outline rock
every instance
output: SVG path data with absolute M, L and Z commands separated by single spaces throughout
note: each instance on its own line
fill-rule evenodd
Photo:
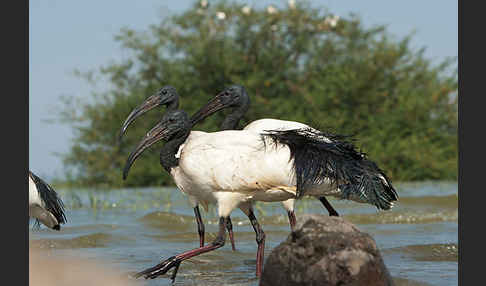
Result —
M 266 261 L 259 286 L 336 285 L 344 286 L 353 285 L 393 285 L 393 281 L 385 265 L 374 240 L 369 234 L 359 231 L 356 226 L 340 217 L 332 217 L 325 215 L 302 215 L 294 231 L 289 235 L 286 241 L 274 248 Z

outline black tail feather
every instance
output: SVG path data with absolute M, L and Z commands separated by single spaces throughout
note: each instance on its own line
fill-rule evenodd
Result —
M 58 196 L 56 192 L 44 181 L 36 175 L 29 170 L 29 176 L 31 177 L 35 184 L 42 200 L 45 204 L 46 209 L 54 215 L 58 222 L 58 224 L 62 224 L 66 223 L 66 219 L 64 205 L 62 201 Z
M 398 195 L 383 171 L 379 169 L 375 163 L 366 158 L 366 154 L 356 150 L 352 136 L 328 133 L 309 128 L 282 130 L 270 130 L 261 134 L 264 143 L 266 138 L 270 138 L 275 145 L 282 144 L 289 147 L 293 161 L 293 167 L 297 185 L 297 197 L 305 196 L 305 191 L 309 186 L 319 184 L 327 180 L 341 189 L 343 199 L 355 198 L 374 205 L 379 209 L 390 209 L 393 201 L 398 200 Z

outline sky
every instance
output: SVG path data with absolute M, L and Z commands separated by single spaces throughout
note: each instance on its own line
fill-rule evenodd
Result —
M 151 24 L 157 24 L 165 16 L 183 11 L 191 6 L 194 1 L 184 0 L 148 0 L 138 1 L 118 0 L 88 1 L 60 0 L 47 0 L 39 1 L 29 0 L 29 169 L 46 180 L 50 180 L 57 177 L 62 178 L 63 172 L 62 161 L 58 153 L 68 153 L 73 135 L 70 126 L 55 122 L 57 110 L 61 107 L 59 96 L 87 97 L 94 88 L 72 73 L 76 69 L 83 71 L 96 70 L 102 66 L 125 59 L 128 54 L 114 41 L 114 36 L 124 27 L 142 31 L 147 29 Z M 310 0 L 312 6 L 329 8 L 330 12 L 340 16 L 346 16 L 350 13 L 358 14 L 365 26 L 386 25 L 389 33 L 399 39 L 415 31 L 410 45 L 415 49 L 426 47 L 425 56 L 437 63 L 448 57 L 458 57 L 458 0 L 401 1 L 371 0 Z M 287 6 L 287 1 L 247 0 L 237 2 L 260 8 L 270 5 L 281 7 Z M 95 90 L 103 89 L 104 83 L 100 83 Z

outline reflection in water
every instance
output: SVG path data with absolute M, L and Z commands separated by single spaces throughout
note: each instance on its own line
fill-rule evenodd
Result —
M 68 223 L 59 233 L 44 228 L 30 231 L 30 250 L 34 249 L 52 257 L 68 257 L 102 261 L 103 265 L 123 272 L 126 279 L 128 273 L 141 270 L 179 252 L 198 247 L 199 243 L 195 219 L 187 200 L 179 191 L 173 188 L 144 188 L 140 189 L 109 190 L 102 192 L 91 190 L 58 190 L 67 207 Z M 439 182 L 397 184 L 400 199 L 392 211 L 378 212 L 371 206 L 329 198 L 333 205 L 345 219 L 357 225 L 360 230 L 367 232 L 373 236 L 397 285 L 457 285 L 458 258 L 457 231 L 457 183 Z M 255 275 L 256 244 L 254 232 L 248 220 L 241 211 L 237 210 L 232 215 L 236 251 L 232 251 L 229 243 L 216 251 L 193 258 L 181 264 L 175 285 L 259 285 Z M 289 235 L 290 231 L 287 217 L 279 203 L 261 203 L 256 206 L 257 216 L 266 234 L 266 255 Z M 214 207 L 202 215 L 206 228 L 206 242 L 210 242 L 216 236 L 218 219 Z M 296 214 L 309 213 L 328 214 L 316 199 L 304 199 L 296 203 Z M 139 285 L 171 285 L 167 275 L 158 279 L 146 281 L 123 281 Z

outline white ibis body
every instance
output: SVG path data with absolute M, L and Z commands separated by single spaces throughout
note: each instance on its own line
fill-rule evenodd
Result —
M 64 204 L 55 191 L 45 182 L 29 170 L 28 181 L 29 179 L 29 217 L 34 218 L 39 222 L 52 229 L 60 231 L 60 224 L 64 224 L 66 221 L 64 210 Z
M 179 189 L 189 196 L 194 204 L 216 204 L 220 221 L 220 228 L 217 238 L 210 244 L 170 258 L 155 266 L 136 274 L 150 279 L 166 273 L 169 269 L 174 268 L 173 279 L 181 262 L 192 257 L 218 248 L 224 245 L 227 219 L 234 208 L 240 208 L 248 215 L 257 234 L 257 276 L 261 273 L 265 236 L 253 214 L 251 206 L 255 201 L 276 202 L 305 195 L 318 196 L 329 195 L 375 205 L 382 209 L 389 209 L 396 198 L 396 193 L 386 178 L 372 162 L 367 160 L 348 143 L 334 140 L 330 143 L 323 139 L 322 134 L 306 130 L 274 131 L 264 134 L 246 130 L 231 130 L 209 133 L 198 131 L 190 131 L 192 126 L 186 112 L 179 110 L 165 112 L 160 123 L 150 130 L 130 155 L 124 169 L 124 178 L 133 163 L 142 153 L 146 149 L 159 140 L 167 141 L 160 151 L 161 164 L 171 174 Z M 311 162 L 306 161 L 312 156 Z

